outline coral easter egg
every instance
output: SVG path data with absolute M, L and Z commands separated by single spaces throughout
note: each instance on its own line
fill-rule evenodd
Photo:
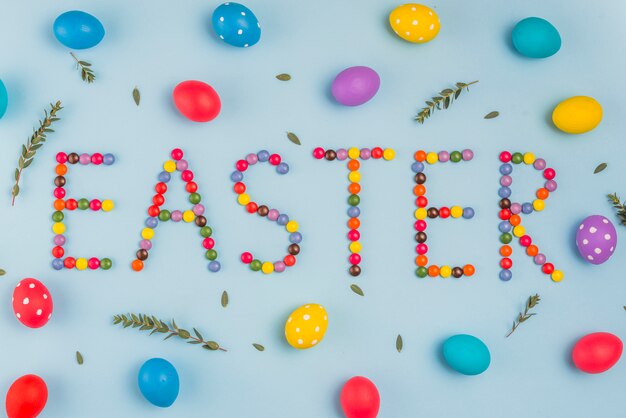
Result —
M 228 44 L 238 47 L 248 47 L 254 45 L 259 41 L 261 34 L 260 23 L 252 11 L 242 4 L 231 2 L 227 2 L 217 7 L 212 16 L 212 23 L 214 30 L 218 36 Z
M 557 105 L 552 114 L 552 119 L 555 126 L 562 131 L 571 134 L 581 134 L 592 130 L 602 121 L 603 111 L 601 105 L 595 99 L 585 96 L 574 96 L 563 101 Z
M 600 215 L 594 215 L 586 218 L 582 221 L 577 230 L 576 237 L 576 244 L 579 252 L 584 259 L 592 264 L 601 264 L 607 261 L 614 253 L 617 243 L 617 232 L 611 221 L 605 217 Z
M 8 104 L 8 93 L 6 88 L 1 79 L 0 81 L 0 119 L 3 117 L 6 112 Z
M 13 293 L 13 311 L 19 321 L 24 325 L 30 328 L 39 328 L 44 326 L 49 320 L 53 311 L 53 302 L 49 291 L 41 282 L 33 278 L 27 278 L 20 281 L 16 286 Z
M 372 69 L 365 66 L 354 66 L 346 69 L 339 73 L 334 80 L 331 87 L 333 97 L 341 104 L 347 106 L 357 106 L 365 103 L 373 98 L 376 94 L 380 86 L 380 76 Z
M 30 374 L 18 378 L 10 387 L 7 393 L 5 404 L 8 418 L 34 418 L 38 416 L 44 408 L 47 402 L 48 396 L 47 384 L 38 376 Z
M 343 387 L 340 396 L 340 401 L 343 411 L 347 418 L 375 418 L 378 414 L 380 406 L 380 396 L 377 387 L 368 378 L 357 376 L 348 380 Z
M 486 345 L 479 339 L 473 336 L 464 334 L 459 334 L 451 337 L 446 340 L 443 345 L 443 356 L 446 362 L 453 370 L 466 375 L 477 375 L 486 371 L 490 364 L 490 352 Z
M 318 304 L 306 304 L 293 311 L 288 318 L 285 325 L 285 335 L 288 343 L 293 347 L 299 349 L 308 349 L 318 344 L 324 337 L 328 324 L 328 318 L 327 313 L 324 307 Z
M 76 49 L 85 49 L 90 48 L 98 44 L 103 38 L 105 34 L 105 29 L 99 20 L 95 17 L 85 12 L 76 10 L 66 12 L 58 16 L 53 25 L 54 34 L 58 41 L 69 48 Z
M 195 122 L 207 122 L 216 118 L 221 110 L 221 101 L 216 91 L 209 85 L 201 81 L 191 80 L 180 82 L 173 91 L 173 97 L 175 105 L 182 115 Z
M 164 359 L 160 358 L 152 358 L 144 363 L 141 368 L 138 375 L 138 382 L 139 388 L 144 397 L 151 403 L 159 407 L 165 408 L 171 406 L 177 398 L 179 393 L 179 377 L 176 369 L 171 363 Z
M 534 58 L 546 58 L 557 53 L 561 46 L 561 38 L 559 32 L 551 23 L 544 19 L 536 17 L 529 17 L 518 22 L 515 26 L 512 32 L 512 42 L 516 50 L 521 54 L 527 57 Z
M 583 372 L 594 374 L 605 372 L 616 364 L 620 358 L 623 351 L 623 343 L 618 337 L 610 333 L 602 332 L 597 332 L 582 337 L 575 345 L 572 352 L 572 359 L 576 367 Z
M 389 14 L 389 22 L 392 29 L 400 38 L 413 43 L 423 43 L 428 42 L 435 38 L 439 32 L 440 28 L 440 21 L 438 16 L 435 11 L 426 6 L 419 4 L 406 4 L 397 7 Z

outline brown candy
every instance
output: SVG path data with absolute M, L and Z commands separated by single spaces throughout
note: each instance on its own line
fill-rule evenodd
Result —
M 432 207 L 430 208 L 429 208 L 427 212 L 427 216 L 430 218 L 437 218 L 439 215 L 439 210 L 436 208 Z
M 258 207 L 257 212 L 258 215 L 264 217 L 268 215 L 269 209 L 266 205 L 262 205 Z
M 422 243 L 426 242 L 427 238 L 427 234 L 425 232 L 421 231 L 419 232 L 417 232 L 415 236 L 415 239 L 418 243 Z
M 325 154 L 325 158 L 330 161 L 335 160 L 337 155 L 335 151 L 330 149 L 328 150 L 327 150 Z
M 196 226 L 203 227 L 207 224 L 207 220 L 206 217 L 202 216 L 197 216 L 195 219 Z
M 142 260 L 142 261 L 147 259 L 148 257 L 148 251 L 144 249 L 139 249 L 136 253 L 136 255 L 137 259 Z
M 70 153 L 67 157 L 68 161 L 70 164 L 74 164 L 78 163 L 80 158 L 78 154 L 76 153 Z
M 289 254 L 294 255 L 294 256 L 299 254 L 300 250 L 300 248 L 298 244 L 291 244 L 288 248 L 288 250 Z
M 458 278 L 462 277 L 463 275 L 463 269 L 460 267 L 455 267 L 452 269 L 452 273 L 453 277 Z
M 355 276 L 353 277 L 359 276 L 361 272 L 361 268 L 357 265 L 352 265 L 349 269 L 349 271 L 350 275 Z
M 501 209 L 509 209 L 511 206 L 511 202 L 508 198 L 504 198 L 500 200 L 499 204 Z
M 57 176 L 54 181 L 55 186 L 59 187 L 63 187 L 66 183 L 66 181 L 65 177 L 61 176 Z
M 414 178 L 415 182 L 418 184 L 422 184 L 426 182 L 426 175 L 423 173 L 417 173 Z

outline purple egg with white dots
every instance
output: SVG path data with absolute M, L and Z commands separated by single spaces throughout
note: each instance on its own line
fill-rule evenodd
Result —
M 600 215 L 593 215 L 584 219 L 579 226 L 576 235 L 576 244 L 580 254 L 587 262 L 597 265 L 606 262 L 614 253 L 617 243 L 617 233 L 615 228 L 611 221 L 605 217 Z
M 227 2 L 217 7 L 212 16 L 212 24 L 215 31 L 219 38 L 231 45 L 238 47 L 246 48 L 255 44 L 259 41 L 261 34 L 261 30 L 259 21 L 251 10 L 242 4 L 231 2 Z

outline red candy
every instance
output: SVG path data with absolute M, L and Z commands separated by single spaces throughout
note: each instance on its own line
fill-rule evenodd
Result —
M 56 156 L 56 160 L 59 164 L 63 164 L 67 162 L 67 154 L 64 152 L 58 152 Z
M 234 184 L 233 189 L 235 193 L 240 194 L 244 193 L 246 191 L 246 187 L 244 183 L 240 182 L 238 182 Z
M 159 206 L 163 205 L 165 201 L 165 199 L 163 195 L 161 194 L 158 194 L 154 195 L 152 200 L 154 205 Z
M 61 199 L 65 197 L 66 193 L 63 187 L 56 187 L 54 191 L 54 195 L 57 199 Z
M 349 263 L 355 265 L 360 264 L 361 260 L 361 257 L 358 253 L 354 253 L 349 256 Z
M 241 172 L 246 171 L 249 165 L 247 161 L 242 159 L 243 160 L 238 160 L 236 163 L 236 169 Z
M 276 166 L 280 164 L 281 160 L 281 159 L 280 155 L 276 154 L 272 154 L 269 158 L 269 160 L 268 160 L 270 164 Z
M 47 402 L 48 396 L 47 384 L 38 376 L 30 374 L 18 378 L 10 387 L 6 396 L 6 411 L 8 418 L 34 418 L 38 416 L 44 408 Z
M 214 247 L 215 243 L 215 241 L 211 238 L 209 237 L 204 239 L 202 244 L 204 248 L 208 249 L 212 249 Z
M 76 200 L 71 198 L 65 201 L 65 208 L 68 210 L 73 210 L 77 209 L 78 205 Z
M 194 80 L 180 82 L 173 91 L 173 97 L 176 108 L 186 117 L 191 120 L 197 122 L 207 122 L 216 118 L 221 110 L 221 102 L 218 94 L 211 86 L 203 82 Z
M 350 230 L 347 235 L 348 239 L 351 241 L 358 241 L 360 238 L 360 233 L 357 231 L 359 230 Z
M 522 246 L 526 247 L 530 246 L 532 242 L 532 238 L 530 236 L 526 235 L 520 237 L 519 241 Z
M 421 243 L 416 246 L 416 252 L 421 255 L 423 255 L 427 253 L 428 251 L 428 247 L 426 244 L 422 243 Z
M 383 157 L 383 151 L 380 147 L 376 147 L 371 150 L 371 157 L 375 159 L 379 159 Z
M 15 288 L 13 294 L 13 309 L 16 316 L 21 323 L 30 328 L 39 328 L 43 326 L 48 322 L 53 310 L 53 305 L 52 298 L 47 288 L 40 282 L 33 278 L 26 278 L 19 282 Z
M 512 217 L 510 216 L 512 215 L 509 209 L 502 209 L 499 213 L 499 218 L 503 220 L 507 220 Z
M 425 231 L 427 227 L 427 223 L 423 220 L 417 220 L 414 224 L 415 229 L 418 231 Z
M 241 254 L 241 261 L 246 264 L 250 264 L 253 260 L 253 257 L 251 253 L 249 252 L 245 252 Z
M 196 182 L 191 181 L 187 183 L 185 188 L 188 193 L 194 193 L 198 190 L 198 186 Z
M 171 151 L 171 155 L 172 159 L 178 161 L 182 159 L 184 155 L 182 150 L 178 148 L 176 148 Z
M 424 195 L 420 196 L 416 199 L 416 205 L 419 207 L 426 207 L 428 204 L 428 200 Z
M 95 153 L 91 155 L 91 162 L 95 165 L 99 165 L 103 163 L 103 155 L 100 153 Z
M 296 258 L 292 255 L 288 255 L 284 257 L 283 262 L 284 262 L 286 266 L 293 266 L 296 262 Z
M 59 246 L 55 246 L 52 250 L 52 254 L 54 258 L 62 258 L 64 255 L 64 251 L 63 247 Z
M 543 173 L 544 178 L 548 179 L 546 180 L 551 180 L 555 178 L 556 174 L 555 170 L 551 168 L 546 168 Z
M 90 201 L 90 209 L 94 211 L 97 211 L 101 209 L 102 205 L 101 201 L 97 199 L 94 199 Z
M 254 213 L 257 211 L 258 207 L 258 205 L 254 202 L 250 202 L 246 205 L 246 209 L 248 213 Z
M 554 270 L 555 269 L 553 264 L 551 263 L 545 263 L 542 267 L 542 272 L 546 274 L 551 274 Z
M 364 377 L 358 376 L 352 378 L 346 382 L 341 391 L 340 398 L 340 402 L 344 413 L 347 418 L 376 418 L 380 408 L 380 395 L 375 385 L 368 379 Z
M 576 367 L 583 372 L 594 374 L 605 372 L 615 365 L 620 358 L 623 351 L 623 343 L 618 337 L 610 333 L 604 332 L 597 332 L 582 337 L 575 345 L 572 352 L 572 359 Z
M 184 170 L 181 174 L 181 179 L 186 182 L 189 182 L 193 180 L 194 176 L 193 172 L 189 170 Z
M 324 148 L 318 147 L 313 150 L 313 157 L 317 159 L 321 159 L 324 158 L 325 154 L 325 150 L 323 149 Z
M 97 258 L 93 257 L 88 260 L 88 267 L 93 270 L 95 270 L 99 268 L 100 266 L 100 260 Z
M 439 210 L 439 217 L 444 218 L 444 219 L 449 217 L 451 213 L 449 208 L 447 207 L 441 207 Z
M 513 264 L 511 259 L 504 257 L 506 258 L 502 258 L 500 262 L 500 266 L 504 269 L 508 269 L 507 270 L 511 268 Z
M 507 151 L 503 151 L 502 153 L 501 151 L 500 158 L 499 156 L 501 162 L 506 163 L 510 162 L 512 158 L 512 154 L 511 153 Z
M 76 263 L 75 258 L 71 257 L 67 257 L 64 261 L 64 264 L 65 268 L 71 269 L 74 268 Z

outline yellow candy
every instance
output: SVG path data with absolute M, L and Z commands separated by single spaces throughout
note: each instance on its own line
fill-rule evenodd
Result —
M 264 274 L 269 274 L 273 272 L 274 272 L 274 267 L 273 263 L 269 262 L 264 262 L 261 269 Z
M 54 222 L 52 229 L 55 234 L 62 234 L 64 233 L 66 229 L 65 225 L 61 222 L 56 222 L 55 224 Z
M 359 241 L 355 241 L 350 243 L 349 248 L 352 253 L 358 253 L 362 250 L 362 246 Z
M 528 152 L 523 155 L 523 162 L 528 165 L 533 164 L 536 158 L 534 154 L 530 152 Z
M 555 282 L 560 282 L 562 279 L 563 281 L 564 276 L 563 272 L 559 270 L 554 270 L 551 275 L 551 279 Z
M 143 239 L 149 240 L 153 238 L 154 236 L 154 229 L 148 228 L 146 227 L 141 231 L 141 235 Z
M 416 219 L 421 220 L 425 219 L 427 216 L 427 210 L 424 208 L 419 208 L 415 211 L 414 215 Z
M 545 201 L 540 199 L 537 199 L 533 201 L 533 207 L 535 211 L 542 211 L 545 207 Z
M 102 201 L 102 207 L 101 205 L 102 210 L 106 212 L 110 211 L 114 208 L 114 204 L 112 200 L 108 200 L 108 199 Z
M 383 155 L 383 159 L 387 160 L 389 161 L 394 159 L 395 157 L 395 152 L 393 149 L 389 148 L 388 148 L 384 150 Z
M 463 212 L 463 211 L 462 207 L 458 206 L 453 206 L 450 208 L 451 216 L 454 218 L 459 218 L 462 216 Z
M 88 263 L 87 259 L 83 258 L 79 258 L 77 259 L 76 260 L 75 267 L 79 270 L 84 270 L 88 267 Z
M 452 271 L 451 267 L 447 266 L 441 266 L 440 271 L 440 273 L 439 271 L 441 277 L 446 278 L 450 276 L 452 272 Z
M 285 227 L 287 231 L 291 233 L 299 231 L 298 230 L 299 226 L 297 222 L 292 220 L 288 222 Z
M 348 154 L 349 158 L 354 159 L 355 159 L 359 158 L 360 154 L 360 150 L 358 148 L 354 147 L 353 147 L 348 150 Z
M 193 211 L 191 210 L 185 210 L 187 211 L 183 212 L 183 221 L 189 223 L 194 221 L 195 217 L 195 215 Z
M 349 180 L 353 183 L 357 183 L 360 181 L 361 177 L 360 173 L 357 171 L 351 171 L 348 176 Z
M 517 237 L 521 237 L 525 235 L 525 229 L 523 226 L 519 225 L 518 225 L 513 228 L 513 234 Z
M 166 172 L 171 173 L 175 171 L 176 171 L 176 164 L 174 161 L 170 160 L 169 160 L 164 163 L 163 167 Z
M 438 154 L 434 152 L 431 152 L 427 154 L 426 161 L 430 164 L 435 164 L 438 160 Z
M 554 110 L 552 116 L 553 122 L 557 128 L 564 132 L 571 134 L 581 134 L 592 130 L 601 122 L 603 114 L 602 106 L 593 98 L 584 96 L 576 96 L 567 99 L 558 104 Z
M 238 203 L 243 206 L 247 205 L 251 200 L 250 196 L 248 194 L 244 193 L 243 193 L 239 195 L 237 199 Z
M 391 27 L 398 36 L 407 41 L 414 43 L 424 43 L 430 41 L 436 37 L 440 29 L 440 21 L 438 16 L 432 9 L 420 4 L 405 4 L 394 9 L 389 16 L 389 20 Z
M 291 313 L 286 322 L 285 327 L 285 336 L 288 343 L 293 347 L 297 349 L 308 349 L 318 344 L 323 339 L 328 326 L 328 318 L 327 313 L 323 306 L 316 304 L 308 304 L 300 307 Z

